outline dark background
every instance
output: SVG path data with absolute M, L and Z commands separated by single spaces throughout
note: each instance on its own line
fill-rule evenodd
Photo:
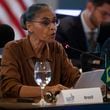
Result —
M 63 9 L 84 9 L 86 4 L 87 0 L 58 0 L 58 8 Z

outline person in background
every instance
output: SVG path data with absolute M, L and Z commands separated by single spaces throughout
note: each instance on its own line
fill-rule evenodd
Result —
M 81 63 L 80 56 L 81 54 L 86 52 L 95 53 L 100 52 L 100 50 L 104 42 L 110 35 L 110 23 L 107 22 L 110 21 L 110 0 L 88 0 L 85 10 L 82 11 L 79 16 L 74 16 L 76 17 L 71 16 L 62 18 L 59 26 L 57 30 L 57 34 L 56 39 L 58 41 L 62 44 L 65 49 L 67 53 L 69 58 L 72 59 L 74 65 L 78 66 L 80 69 Z
M 101 50 L 101 58 L 105 59 L 105 64 L 101 65 L 105 68 L 109 65 L 110 65 L 110 38 L 108 38 L 104 43 Z
M 0 55 L 2 55 L 3 49 L 6 43 L 12 40 L 14 40 L 15 35 L 14 31 L 12 27 L 6 24 L 0 24 Z
M 6 24 L 0 24 L 0 72 L 1 70 L 1 62 L 3 50 L 6 43 L 10 41 L 14 40 L 15 33 L 14 32 L 13 28 L 10 26 Z M 2 97 L 1 88 L 0 86 L 0 97 Z M 1 78 L 0 76 L 0 80 L 1 82 Z
M 44 94 L 48 91 L 52 91 L 50 92 L 55 93 L 67 88 L 72 87 L 73 87 L 80 76 L 80 73 L 77 67 L 73 66 L 71 62 L 69 60 L 61 44 L 56 41 L 55 38 L 57 29 L 58 21 L 55 14 L 50 7 L 46 4 L 33 4 L 25 11 L 21 17 L 21 23 L 23 28 L 28 31 L 28 32 L 27 36 L 23 39 L 18 40 L 9 42 L 5 47 L 1 64 L 1 71 L 0 73 L 2 77 L 1 85 L 1 89 L 4 97 L 36 97 L 40 96 L 41 92 L 40 88 L 36 83 L 34 79 L 34 68 L 35 62 L 36 60 L 43 61 L 41 60 L 46 60 L 50 61 L 50 63 L 52 71 L 52 79 L 48 86 L 45 88 L 45 92 Z

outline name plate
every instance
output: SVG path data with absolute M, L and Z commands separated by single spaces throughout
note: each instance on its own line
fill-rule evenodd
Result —
M 98 103 L 102 103 L 103 101 L 103 99 L 101 91 L 99 87 L 95 87 L 97 88 L 90 88 L 76 89 L 62 90 L 58 97 L 57 98 L 57 104 L 83 104 Z

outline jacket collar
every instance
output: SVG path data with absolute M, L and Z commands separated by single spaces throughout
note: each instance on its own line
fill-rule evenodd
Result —
M 52 61 L 52 58 L 50 50 L 50 45 L 52 44 L 46 43 L 46 44 L 43 50 L 43 51 L 40 56 L 36 56 L 32 47 L 31 43 L 30 42 L 30 38 L 29 37 L 31 36 L 27 36 L 24 40 L 25 40 L 23 44 L 23 50 L 25 54 L 26 58 L 27 59 L 34 58 L 42 60 L 42 57 L 44 61 L 45 60 Z

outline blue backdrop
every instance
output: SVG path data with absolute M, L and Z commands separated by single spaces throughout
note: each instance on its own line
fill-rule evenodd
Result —
M 87 0 L 58 0 L 59 4 L 58 7 L 61 9 L 84 9 L 85 7 L 85 3 L 86 5 Z

